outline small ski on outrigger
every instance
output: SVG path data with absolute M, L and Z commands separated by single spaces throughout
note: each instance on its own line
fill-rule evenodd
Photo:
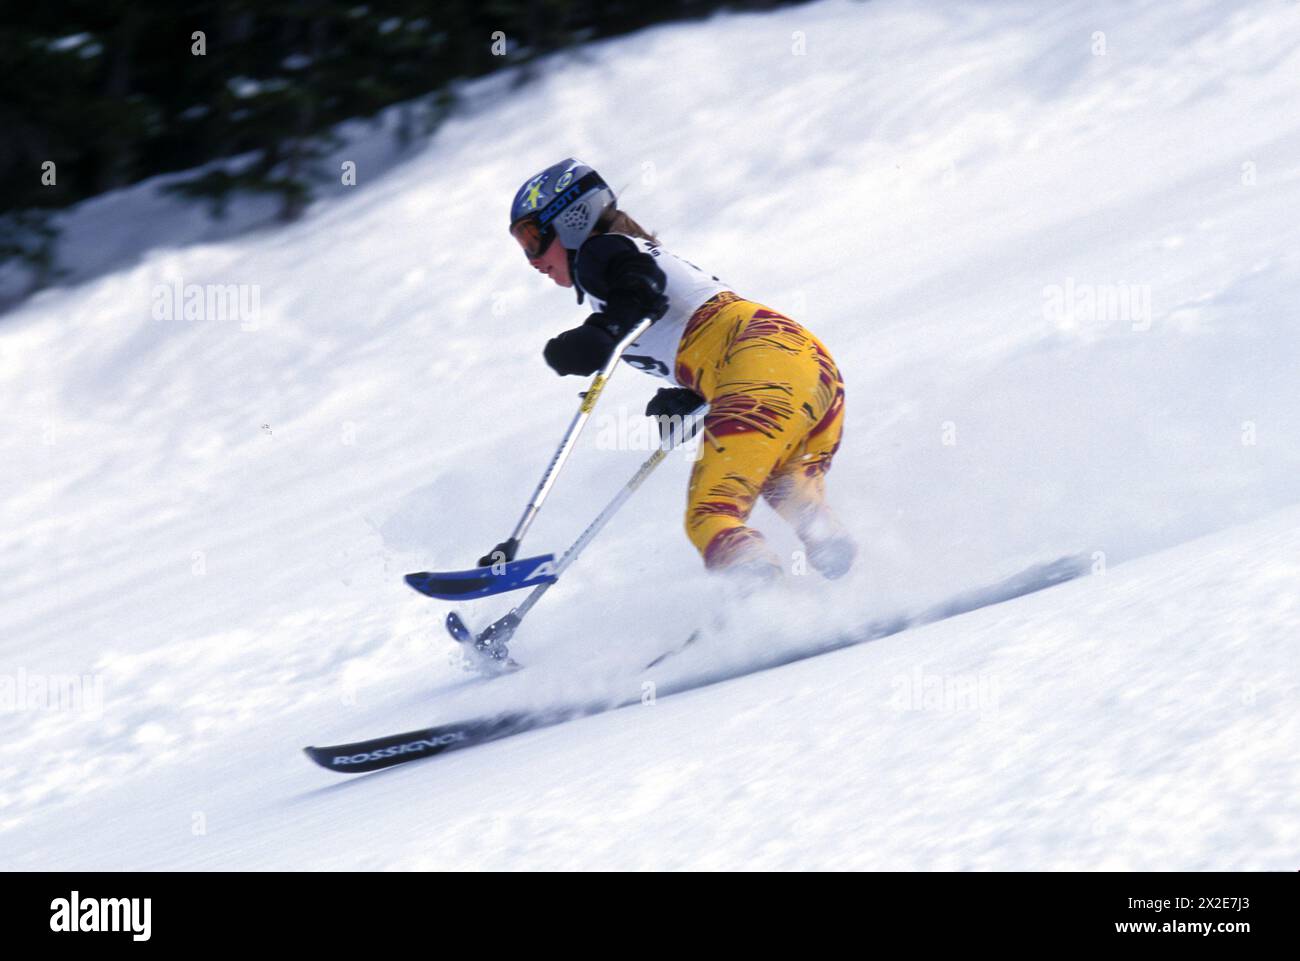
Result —
M 455 750 L 460 750 L 641 702 L 639 689 L 636 695 L 618 699 L 477 718 L 345 744 L 305 748 L 307 755 L 321 767 L 340 773 L 364 773 Z M 966 592 L 916 615 L 882 618 L 850 633 L 838 636 L 797 652 L 785 652 L 755 664 L 715 672 L 658 688 L 657 699 L 879 639 L 916 627 L 1031 594 L 1079 577 L 1089 570 L 1089 557 L 1077 554 L 1034 566 L 995 584 Z

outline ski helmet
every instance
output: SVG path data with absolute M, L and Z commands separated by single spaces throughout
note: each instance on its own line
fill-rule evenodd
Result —
M 512 206 L 510 230 L 530 258 L 539 257 L 556 238 L 568 252 L 575 252 L 590 235 L 602 214 L 615 207 L 616 199 L 612 190 L 594 169 L 573 158 L 568 158 L 547 168 L 525 182 L 516 193 Z

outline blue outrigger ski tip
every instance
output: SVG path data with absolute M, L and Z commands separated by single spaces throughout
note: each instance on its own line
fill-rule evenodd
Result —
M 441 572 L 424 572 L 407 574 L 404 579 L 413 589 L 427 596 L 447 600 L 456 600 L 478 598 L 553 582 L 557 579 L 554 554 L 547 554 L 463 571 Z

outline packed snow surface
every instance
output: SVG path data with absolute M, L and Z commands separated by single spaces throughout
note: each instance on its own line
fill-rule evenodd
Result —
M 216 239 L 144 184 L 88 205 L 72 242 L 104 269 L 0 316 L 0 867 L 13 869 L 506 868 L 1061 868 L 1294 870 L 1300 841 L 1300 378 L 1300 19 L 1290 3 L 826 2 L 658 28 L 553 58 L 520 90 L 491 77 L 423 149 L 395 161 L 378 143 L 358 142 L 377 172 L 322 198 L 302 222 Z M 1038 594 L 788 666 L 660 699 L 636 668 L 711 619 L 719 597 L 681 531 L 688 455 L 674 454 L 528 619 L 513 649 L 527 670 L 486 684 L 467 675 L 439 623 L 450 606 L 414 594 L 400 580 L 404 571 L 463 568 L 509 532 L 585 386 L 544 367 L 541 345 L 586 313 L 527 266 L 503 225 L 510 196 L 524 177 L 568 154 L 599 166 L 632 214 L 674 250 L 818 332 L 845 371 L 849 412 L 829 494 L 864 548 L 853 575 L 832 585 L 800 576 L 770 598 L 749 600 L 663 677 L 830 635 L 889 612 L 914 610 L 1055 556 L 1086 554 L 1091 574 Z M 599 689 L 648 702 L 376 775 L 347 779 L 311 766 L 299 749 L 584 695 Z M 619 373 L 526 543 L 530 551 L 561 551 L 647 455 L 640 409 L 657 383 L 630 368 Z M 172 288 L 233 285 L 245 298 L 238 316 L 158 319 Z M 782 551 L 799 546 L 765 507 L 754 516 Z M 508 597 L 462 605 L 477 625 L 505 612 Z

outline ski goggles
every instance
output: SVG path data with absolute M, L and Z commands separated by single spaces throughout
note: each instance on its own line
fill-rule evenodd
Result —
M 511 224 L 510 231 L 530 260 L 536 259 L 542 256 L 557 236 L 553 224 L 542 225 L 536 215 L 529 215 Z
M 575 202 L 597 188 L 608 188 L 603 179 L 594 171 L 590 171 L 574 182 L 566 183 L 565 178 L 561 177 L 562 188 L 550 202 L 536 211 L 525 214 L 512 223 L 510 229 L 511 233 L 520 244 L 529 259 L 536 259 L 544 254 L 556 236 L 554 221 Z

